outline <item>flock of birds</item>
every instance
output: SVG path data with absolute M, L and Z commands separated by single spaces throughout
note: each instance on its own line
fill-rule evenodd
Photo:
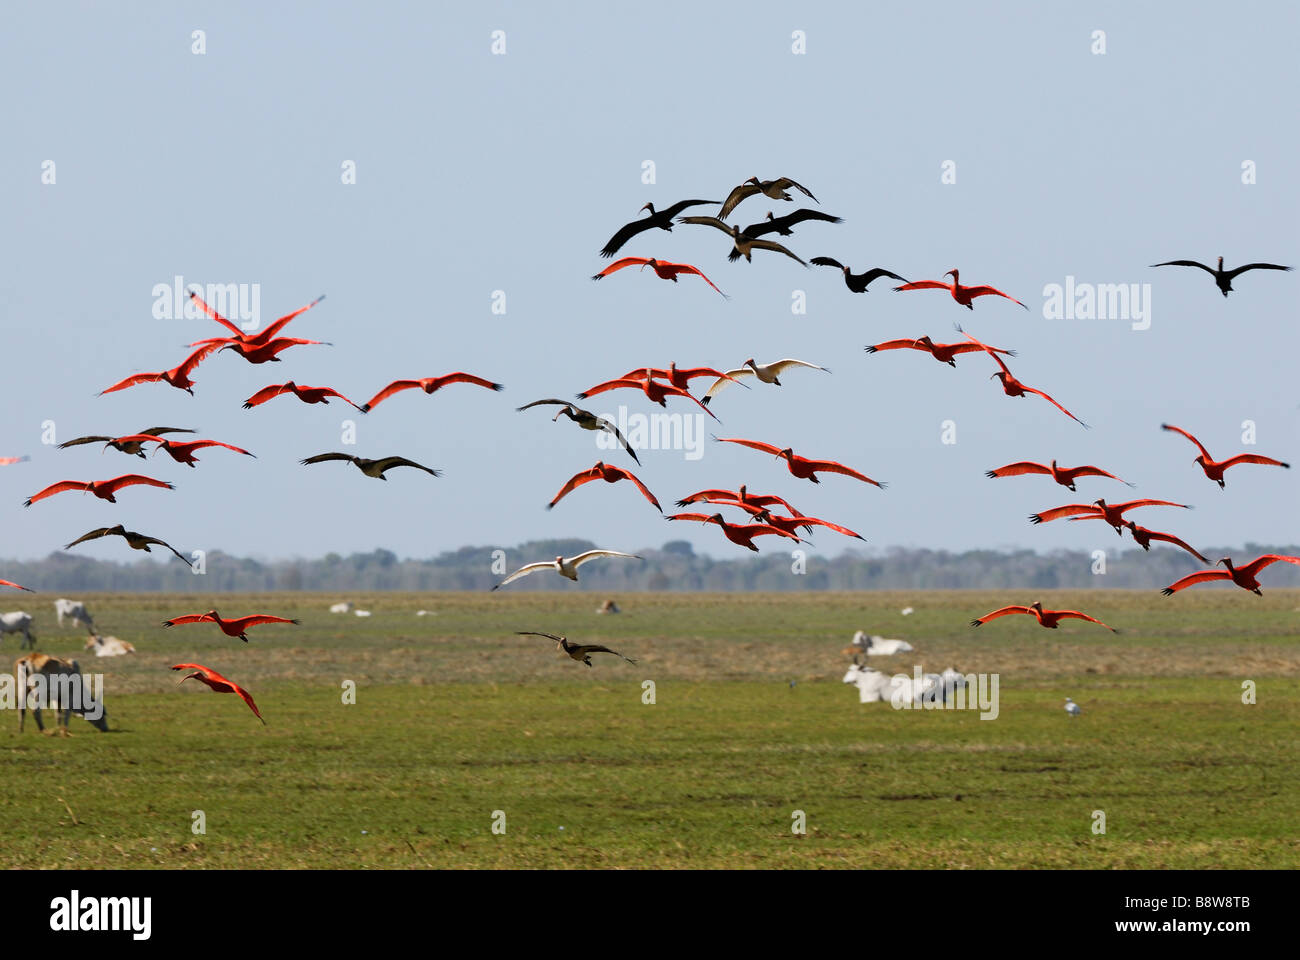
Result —
M 728 236 L 728 261 L 751 260 L 757 251 L 779 254 L 807 268 L 810 264 L 839 270 L 850 293 L 861 294 L 882 277 L 898 281 L 894 291 L 943 290 L 969 311 L 982 296 L 1004 299 L 1027 309 L 1025 304 L 992 285 L 963 285 L 955 267 L 940 280 L 910 281 L 892 270 L 876 266 L 857 273 L 839 260 L 823 255 L 806 260 L 767 235 L 793 237 L 796 225 L 842 222 L 842 218 L 811 209 L 765 218 L 743 228 L 726 220 L 752 195 L 793 202 L 792 189 L 820 204 L 809 189 L 787 177 L 764 181 L 753 177 L 731 190 L 723 201 L 685 200 L 660 210 L 649 202 L 640 209 L 648 214 L 620 227 L 598 253 L 612 259 L 630 241 L 654 230 L 671 233 L 677 224 L 710 227 Z M 862 536 L 842 524 L 802 513 L 780 496 L 752 493 L 743 483 L 738 489 L 708 488 L 683 496 L 677 507 L 704 503 L 711 512 L 672 512 L 665 519 L 716 525 L 727 541 L 757 553 L 756 539 L 767 535 L 798 544 L 818 526 L 861 541 Z M 685 401 L 716 420 L 711 404 L 731 384 L 782 385 L 782 377 L 795 370 L 830 371 L 815 363 L 789 358 L 761 364 L 752 357 L 730 370 L 711 367 L 641 367 L 577 393 L 579 401 L 616 390 L 634 390 L 664 408 L 669 398 Z M 226 329 L 225 335 L 194 341 L 191 352 L 173 369 L 130 375 L 104 389 L 100 395 L 157 382 L 193 394 L 195 369 L 216 352 L 232 351 L 252 365 L 279 361 L 288 349 L 327 342 L 283 335 L 286 325 L 322 301 L 321 296 L 256 333 L 244 332 L 191 291 L 190 296 L 205 315 Z M 868 354 L 914 349 L 955 368 L 958 357 L 987 357 L 997 368 L 991 373 L 1008 397 L 1038 396 L 1081 425 L 1089 426 L 1044 391 L 1018 380 L 1002 357 L 1016 358 L 1016 351 L 983 343 L 957 325 L 965 340 L 939 344 L 928 336 L 888 340 L 865 347 Z M 441 376 L 394 380 L 360 406 L 330 386 L 304 386 L 292 380 L 265 386 L 242 403 L 246 410 L 290 394 L 305 404 L 326 404 L 336 399 L 366 415 L 395 394 L 416 389 L 429 396 L 455 383 L 502 391 L 502 384 L 460 371 Z M 94 443 L 141 459 L 164 450 L 174 462 L 196 467 L 195 451 L 218 448 L 251 458 L 255 454 L 227 442 L 209 439 L 179 440 L 194 430 L 159 426 L 120 435 L 83 436 L 58 445 L 61 450 Z M 1157 506 L 1188 508 L 1168 500 L 1140 499 L 1117 503 L 1101 499 L 1047 509 L 1029 517 L 1033 523 L 1103 519 L 1121 536 L 1126 529 L 1144 550 L 1154 541 L 1173 544 L 1208 564 L 1208 559 L 1176 535 L 1144 528 L 1123 516 L 1133 509 Z M 888 485 L 840 462 L 797 455 L 792 446 L 751 439 L 714 436 L 714 441 L 742 446 L 783 461 L 790 475 L 818 485 L 821 475 L 836 475 L 882 489 Z M 47 486 L 24 501 L 28 507 L 65 492 L 86 492 L 114 504 L 120 492 L 137 486 L 173 490 L 174 484 L 134 472 L 103 480 L 65 480 Z M 1203 582 L 1228 581 L 1259 594 L 1258 573 L 1274 562 L 1300 563 L 1299 557 L 1268 554 L 1240 567 L 1225 556 L 1222 569 L 1207 569 L 1185 576 L 1163 590 L 1168 595 Z M 661 502 L 633 471 L 599 461 L 569 478 L 546 506 L 550 509 L 587 483 L 627 481 L 661 515 Z M 986 472 L 992 478 L 1041 474 L 1074 492 L 1080 478 L 1099 477 L 1126 483 L 1113 473 L 1091 465 L 1063 469 L 1055 462 L 1020 461 Z M 582 565 L 600 559 L 642 559 L 627 552 L 596 548 L 573 557 L 528 563 L 502 579 L 493 590 L 547 569 L 576 582 Z M 641 460 L 615 425 L 567 400 L 547 397 L 516 408 L 556 407 L 553 423 L 563 416 L 584 430 L 608 432 L 640 469 Z M 302 465 L 347 461 L 369 477 L 384 480 L 391 469 L 405 466 L 438 478 L 440 471 L 401 456 L 370 459 L 331 450 L 302 459 Z M 597 281 L 633 265 L 676 283 L 680 275 L 697 276 L 721 295 L 726 296 L 697 266 L 652 257 L 621 256 L 591 278 Z M 1216 461 L 1186 429 L 1166 424 L 1162 428 L 1182 435 L 1200 450 L 1196 460 L 1208 478 L 1223 487 L 1225 471 L 1242 463 L 1288 467 L 1279 460 L 1247 453 Z M 214 622 L 226 635 L 247 641 L 246 631 L 253 626 L 298 621 L 262 614 L 227 620 L 214 611 L 171 618 L 164 625 Z M 1038 604 L 1004 607 L 970 622 L 975 626 L 1013 614 L 1031 615 L 1043 627 L 1055 629 L 1063 619 L 1080 619 L 1110 627 L 1077 610 L 1049 610 Z M 67 549 L 97 538 L 120 537 L 133 550 L 162 546 L 188 565 L 191 561 L 167 541 L 115 525 L 93 529 L 67 544 Z M 1252 263 L 1226 271 L 1221 257 L 1215 270 L 1190 259 L 1152 265 L 1197 267 L 1210 273 L 1226 298 L 1236 277 L 1250 270 L 1291 270 L 1275 263 Z M 246 690 L 199 664 L 178 664 L 214 690 L 238 693 L 261 718 Z M 634 661 L 602 646 L 570 644 L 564 636 L 526 631 L 553 640 L 560 651 L 590 667 L 590 653 L 603 652 Z M 716 216 L 680 215 L 688 208 L 718 205 Z M 712 381 L 701 397 L 691 392 L 692 380 Z M 739 511 L 738 519 L 728 520 L 722 509 Z M 5 458 L 0 464 L 18 462 L 27 458 Z M 0 585 L 29 589 L 0 579 Z

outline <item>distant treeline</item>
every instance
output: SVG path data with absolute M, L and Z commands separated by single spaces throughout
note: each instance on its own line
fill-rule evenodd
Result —
M 584 565 L 579 586 L 595 591 L 743 591 L 1132 588 L 1159 588 L 1203 565 L 1179 549 L 1153 548 L 1148 554 L 1134 547 L 1106 553 L 1103 573 L 1099 573 L 1101 560 L 1084 551 L 951 551 L 901 548 L 851 550 L 829 559 L 810 554 L 804 562 L 787 550 L 723 560 L 695 554 L 688 542 L 676 541 L 638 551 L 645 562 L 613 560 Z M 429 559 L 400 559 L 390 550 L 264 562 L 213 552 L 205 556 L 205 573 L 195 576 L 180 560 L 111 562 L 59 552 L 37 561 L 0 561 L 0 575 L 44 593 L 109 592 L 172 592 L 183 593 L 312 591 L 316 592 L 485 590 L 522 564 L 581 552 L 596 546 L 586 540 L 539 540 L 512 547 L 466 547 Z M 1241 548 L 1212 550 L 1209 557 L 1229 556 L 1243 563 L 1262 553 L 1300 554 L 1300 547 L 1247 544 Z M 1276 563 L 1267 570 L 1264 582 L 1279 587 L 1300 587 L 1300 566 Z M 544 572 L 507 589 L 547 590 L 574 589 L 574 585 Z M 16 604 L 16 595 L 0 602 Z

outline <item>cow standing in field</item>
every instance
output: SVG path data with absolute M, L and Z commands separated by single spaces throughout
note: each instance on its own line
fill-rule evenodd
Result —
M 20 649 L 33 649 L 35 644 L 35 639 L 31 629 L 33 621 L 31 615 L 23 611 L 14 611 L 0 614 L 0 640 L 8 633 L 22 632 L 26 640 L 21 644 Z
M 59 626 L 63 625 L 64 616 L 70 617 L 88 628 L 93 628 L 92 618 L 88 613 L 83 602 L 60 598 L 55 601 L 55 605 Z
M 64 660 L 39 653 L 32 653 L 15 661 L 15 675 L 19 697 L 20 733 L 24 730 L 26 712 L 30 700 L 38 730 L 45 732 L 40 710 L 57 700 L 56 729 L 48 732 L 69 737 L 68 721 L 72 712 L 76 712 L 102 732 L 108 731 L 102 700 L 93 700 L 93 690 L 84 682 L 77 662 Z

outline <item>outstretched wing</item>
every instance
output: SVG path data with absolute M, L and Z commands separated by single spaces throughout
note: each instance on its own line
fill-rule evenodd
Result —
M 145 543 L 157 545 L 164 547 L 170 551 L 178 558 L 187 563 L 193 569 L 193 562 L 163 540 L 146 536 L 142 538 Z
M 791 367 L 805 367 L 829 373 L 832 372 L 827 368 L 800 360 L 787 358 L 778 361 L 769 365 L 778 375 Z
M 580 486 L 599 478 L 601 472 L 594 467 L 587 470 L 579 472 L 569 479 L 555 496 L 547 505 L 548 510 L 553 509 L 556 504 L 568 494 Z
M 874 268 L 869 270 L 863 275 L 865 284 L 869 285 L 876 280 L 882 277 L 887 277 L 898 280 L 902 283 L 908 283 L 906 279 L 884 268 Z
M 754 239 L 750 241 L 751 248 L 763 249 L 781 253 L 807 267 L 807 263 L 784 246 L 773 241 L 758 239 Z
M 1197 438 L 1182 428 L 1166 423 L 1161 423 L 1161 429 L 1163 430 L 1177 433 L 1189 440 L 1195 445 L 1203 457 L 1207 460 L 1213 460 L 1213 458 Z
M 629 471 L 619 469 L 619 473 L 625 478 L 633 482 L 640 491 L 644 497 L 662 513 L 662 509 L 657 499 L 640 479 Z
M 634 449 L 630 447 L 627 440 L 614 424 L 602 418 L 596 418 L 597 425 L 603 430 L 612 434 L 623 448 L 634 460 L 640 466 L 640 461 Z
M 572 563 L 576 568 L 587 562 L 594 559 L 609 557 L 633 559 L 644 559 L 640 556 L 614 551 L 597 549 L 582 553 L 573 558 Z
M 715 438 L 718 442 L 724 442 L 733 443 L 751 448 L 775 455 L 781 454 L 781 449 L 772 444 L 763 442 L 736 438 Z
M 536 562 L 523 566 L 508 576 L 502 581 L 491 588 L 494 591 L 510 583 L 543 569 L 555 569 L 553 562 Z
M 703 279 L 717 292 L 725 298 L 727 297 L 704 273 L 694 266 L 687 264 L 671 264 L 680 274 L 682 272 L 697 275 Z M 755 241 L 756 244 L 762 241 Z
M 303 465 L 307 465 L 330 461 L 336 461 L 340 460 L 352 462 L 353 458 L 351 455 L 335 452 L 331 452 L 312 456 L 304 459 L 299 462 Z
M 1222 464 L 1224 469 L 1235 465 L 1242 464 L 1272 465 L 1289 468 L 1290 464 L 1282 461 L 1256 454 L 1240 454 L 1229 459 Z
M 1118 633 L 1119 631 L 1105 624 L 1101 621 L 1078 611 L 1067 610 L 1065 611 L 1055 611 L 1060 619 L 1080 619 L 1100 625 L 1113 632 Z
M 421 388 L 420 380 L 398 380 L 392 382 L 377 393 L 370 401 L 363 405 L 362 409 L 367 412 L 385 399 L 401 391 L 414 388 Z
M 602 652 L 610 654 L 621 658 L 630 663 L 635 664 L 637 661 L 603 645 L 577 645 L 573 651 L 581 656 Z
M 1028 308 L 1025 304 L 1015 298 L 1010 296 L 999 290 L 990 286 L 976 286 L 964 288 L 966 293 L 970 298 L 993 295 L 1005 298 L 1020 305 L 1027 310 Z
M 69 549 L 74 546 L 87 541 L 115 534 L 122 534 L 123 530 L 119 527 L 107 527 L 96 529 L 88 532 L 77 539 L 66 545 L 64 549 Z
M 533 631 L 516 631 L 516 635 L 532 635 L 545 637 L 559 643 L 565 641 L 565 637 L 549 634 L 549 633 Z
M 809 262 L 814 265 L 827 266 L 843 270 L 844 265 L 831 257 L 813 257 Z
M 1284 555 L 1268 554 L 1260 557 L 1245 566 L 1238 569 L 1253 577 L 1266 567 L 1276 562 L 1285 562 L 1300 565 L 1300 557 Z
M 1168 596 L 1194 585 L 1201 583 L 1222 580 L 1231 580 L 1231 576 L 1227 571 L 1209 570 L 1198 572 L 1185 576 L 1166 587 L 1161 591 L 1163 595 Z
M 1049 402 L 1062 412 L 1086 428 L 1089 426 L 1078 418 L 1056 401 L 1051 396 L 1044 392 L 1035 388 L 1027 386 L 1022 383 L 1021 386 L 1024 391 L 1028 393 L 1032 393 L 1041 397 Z
M 1186 260 L 1176 260 L 1150 265 L 1152 267 L 1171 265 L 1194 267 L 1199 268 L 1213 275 L 1217 275 L 1215 270 L 1206 265 L 1196 261 Z
M 985 476 L 989 478 L 999 478 L 1032 474 L 1038 474 L 1051 475 L 1052 471 L 1049 467 L 1035 462 L 1023 461 L 1009 464 L 992 470 L 986 471 Z
M 591 280 L 598 280 L 626 267 L 637 265 L 643 265 L 648 263 L 648 258 L 640 257 L 625 257 L 615 261 L 597 274 L 592 276 Z
M 701 402 L 707 406 L 714 396 L 732 382 L 739 382 L 739 378 L 755 375 L 753 370 L 749 366 L 727 371 L 709 388 Z
M 978 627 L 990 621 L 1007 615 L 1024 614 L 1029 614 L 1033 611 L 1027 606 L 1019 605 L 1013 605 L 998 609 L 980 618 L 971 620 L 970 625 L 974 627 Z
M 143 475 L 129 474 L 115 478 L 100 486 L 107 487 L 113 494 L 125 487 L 136 485 L 146 485 L 160 488 L 175 489 L 173 483 L 157 480 Z
M 808 189 L 790 178 L 782 177 L 775 180 L 775 185 L 782 190 L 787 190 L 791 185 L 816 202 L 820 202 Z
M 189 291 L 189 298 L 198 305 L 206 315 L 226 328 L 237 338 L 242 341 L 244 338 L 244 332 L 228 320 L 219 314 L 200 297 L 193 291 Z
M 184 615 L 162 621 L 162 625 L 165 627 L 205 622 L 215 622 L 213 618 L 210 614 L 195 614 L 193 615 Z
M 1104 512 L 1094 504 L 1069 504 L 1030 515 L 1030 523 L 1038 524 L 1069 516 L 1081 515 L 1102 516 Z
M 757 184 L 745 183 L 734 188 L 723 201 L 718 214 L 718 218 L 724 220 L 739 203 L 746 198 L 761 191 Z
M 1233 278 L 1242 273 L 1249 270 L 1258 269 L 1289 271 L 1293 269 L 1289 266 L 1266 263 L 1251 263 L 1240 266 L 1228 272 L 1229 279 Z
M 926 347 L 915 339 L 898 339 L 867 346 L 865 352 L 870 353 L 901 349 L 913 349 L 927 351 Z M 972 349 L 977 350 L 981 348 L 970 345 Z
M 896 291 L 906 291 L 928 289 L 940 289 L 952 291 L 952 287 L 948 284 L 938 281 L 917 281 L 915 282 L 909 282 L 893 289 Z
M 382 473 L 387 470 L 395 467 L 404 466 L 419 469 L 433 476 L 438 477 L 442 475 L 441 471 L 433 469 L 400 456 L 390 456 L 377 461 L 379 470 Z
M 260 405 L 277 396 L 292 391 L 287 384 L 274 384 L 263 388 L 246 400 L 242 405 L 245 410 Z
M 143 373 L 130 376 L 107 388 L 100 392 L 101 395 L 122 390 L 137 385 L 150 382 L 157 382 L 163 379 L 163 374 L 159 372 Z
M 573 404 L 565 400 L 553 399 L 544 399 L 532 402 L 516 408 L 517 412 L 521 412 L 537 405 L 559 405 L 567 407 L 572 411 L 578 410 Z
M 62 492 L 76 490 L 85 491 L 90 488 L 90 483 L 69 480 L 56 483 L 45 488 L 24 501 L 24 506 L 29 507 L 34 503 Z
M 66 449 L 74 446 L 87 444 L 97 442 L 110 442 L 117 438 L 105 436 L 86 436 L 63 442 L 56 447 L 59 449 Z
M 825 472 L 848 476 L 878 487 L 882 489 L 887 488 L 888 483 L 875 480 L 858 471 L 836 462 L 831 461 L 811 460 L 807 464 L 816 472 Z
M 1180 547 L 1196 557 L 1204 563 L 1210 563 L 1211 561 L 1180 538 L 1171 534 L 1149 530 L 1144 530 L 1148 539 L 1165 542 Z

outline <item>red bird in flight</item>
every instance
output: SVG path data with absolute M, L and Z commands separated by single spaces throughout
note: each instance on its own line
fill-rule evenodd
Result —
M 698 275 L 722 296 L 727 297 L 702 271 L 692 265 L 639 257 L 625 257 L 615 261 L 591 279 L 598 280 L 628 266 L 640 265 L 643 271 L 645 266 L 650 266 L 660 278 L 676 283 L 680 273 Z
M 799 537 L 794 534 L 776 527 L 764 524 L 739 525 L 728 523 L 720 513 L 709 515 L 694 513 L 680 513 L 666 516 L 668 521 L 685 520 L 707 523 L 716 523 L 730 541 L 754 552 L 759 552 L 757 547 L 752 542 L 755 537 L 762 535 L 776 535 L 801 542 Z
M 576 395 L 578 399 L 586 399 L 595 395 L 617 389 L 639 389 L 653 402 L 666 408 L 666 397 L 673 396 L 690 399 L 716 420 L 719 419 L 712 412 L 686 389 L 658 382 L 648 375 L 650 368 L 646 368 L 640 378 L 621 378 L 605 382 Z
M 775 495 L 757 495 L 748 493 L 746 485 L 741 485 L 738 491 L 715 489 L 703 490 L 692 494 L 676 502 L 676 506 L 683 507 L 696 502 L 734 502 L 761 507 L 766 506 L 779 505 L 796 518 L 802 515 L 785 500 Z
M 115 494 L 124 487 L 135 485 L 145 485 L 169 489 L 175 489 L 172 483 L 157 480 L 141 475 L 127 474 L 109 480 L 84 482 L 76 481 L 64 481 L 53 484 L 38 492 L 23 503 L 28 507 L 34 503 L 59 493 L 69 491 L 79 491 L 92 493 L 98 497 L 112 503 L 116 503 Z
M 1156 499 L 1139 499 L 1110 505 L 1103 499 L 1099 499 L 1090 504 L 1070 504 L 1033 514 L 1029 518 L 1031 523 L 1038 524 L 1068 516 L 1072 519 L 1105 519 L 1121 536 L 1125 522 L 1122 514 L 1138 507 L 1162 505 L 1190 509 L 1188 505 Z
M 1100 625 L 1115 633 L 1119 631 L 1090 616 L 1074 610 L 1045 610 L 1037 600 L 1032 605 L 1026 606 L 1013 605 L 998 609 L 980 618 L 969 621 L 972 627 L 978 627 L 994 619 L 1009 615 L 1025 614 L 1034 616 L 1042 627 L 1056 629 L 1062 619 L 1079 619 Z
M 198 461 L 193 455 L 194 451 L 210 447 L 222 447 L 243 455 L 256 457 L 248 451 L 223 442 L 208 440 L 186 441 L 169 440 L 157 435 L 139 434 L 118 438 L 114 442 L 118 444 L 138 444 L 150 442 L 158 443 L 154 451 L 155 456 L 161 450 L 165 450 L 176 462 L 186 464 L 193 468 Z
M 299 386 L 292 381 L 282 384 L 270 385 L 260 390 L 243 403 L 243 408 L 248 409 L 260 405 L 277 396 L 292 393 L 305 403 L 311 404 L 320 403 L 328 405 L 329 397 L 337 397 L 362 412 L 367 412 L 345 396 L 331 388 Z
M 189 296 L 207 315 L 230 331 L 235 341 L 250 347 L 260 347 L 269 343 L 288 323 L 320 302 L 325 296 L 321 295 L 310 303 L 278 319 L 263 330 L 255 334 L 249 334 L 219 314 L 191 290 Z M 230 340 L 221 340 L 227 344 Z
M 395 380 L 381 390 L 368 402 L 360 407 L 363 412 L 367 412 L 384 400 L 398 392 L 410 389 L 421 389 L 427 394 L 431 394 L 445 386 L 456 383 L 467 383 L 498 391 L 503 390 L 503 385 L 463 372 L 455 372 L 443 376 L 418 379 Z
M 1201 452 L 1194 461 L 1200 465 L 1208 478 L 1218 483 L 1221 489 L 1225 489 L 1224 474 L 1227 469 L 1238 464 L 1257 464 L 1278 466 L 1290 469 L 1290 464 L 1274 459 L 1254 454 L 1241 454 L 1222 461 L 1215 461 L 1206 449 L 1194 436 L 1184 429 L 1168 424 L 1161 424 L 1162 430 L 1178 433 L 1192 442 Z
M 1211 562 L 1207 558 L 1184 541 L 1173 535 L 1151 530 L 1140 526 L 1130 520 L 1123 525 L 1130 530 L 1134 539 L 1144 550 L 1149 552 L 1151 540 L 1170 543 L 1187 551 L 1205 563 Z
M 1075 421 L 1088 428 L 1087 424 L 1078 418 L 1043 391 L 1027 386 L 1017 379 L 997 354 L 989 347 L 983 346 L 984 351 L 993 358 L 1001 370 L 990 377 L 999 379 L 1006 395 L 1012 397 L 1022 397 L 1029 392 L 1045 399 Z M 974 343 L 980 342 L 959 328 Z
M 1131 487 L 1135 485 L 1095 466 L 1090 465 L 1071 468 L 1059 468 L 1056 460 L 1052 460 L 1050 466 L 1028 461 L 1015 462 L 986 472 L 986 477 L 995 478 L 1033 474 L 1041 474 L 1051 476 L 1057 483 L 1066 487 L 1073 492 L 1077 490 L 1075 484 L 1080 477 L 1094 476 L 1114 479 Z
M 23 591 L 36 592 L 32 589 L 7 580 L 0 579 L 0 586 L 11 587 Z
M 98 395 L 119 391 L 139 384 L 153 382 L 165 382 L 174 387 L 184 390 L 192 395 L 194 382 L 190 376 L 199 363 L 218 349 L 218 344 L 210 343 L 201 346 L 190 354 L 181 364 L 170 370 L 153 373 L 144 373 L 132 375 L 105 389 Z
M 1245 566 L 1235 567 L 1230 558 L 1221 558 L 1218 562 L 1225 565 L 1226 570 L 1207 570 L 1194 573 L 1180 579 L 1162 590 L 1163 594 L 1167 596 L 1196 584 L 1213 581 L 1228 580 L 1245 589 L 1262 596 L 1257 576 L 1261 570 L 1275 562 L 1284 562 L 1300 565 L 1300 557 L 1283 555 L 1268 554 L 1259 557 Z
M 623 480 L 629 480 L 637 487 L 645 498 L 662 513 L 662 509 L 658 501 L 642 481 L 629 471 L 598 461 L 594 466 L 573 476 L 561 489 L 547 506 L 548 510 L 553 508 L 561 499 L 581 485 L 597 480 L 603 480 L 609 483 L 613 483 Z
M 719 442 L 734 443 L 769 453 L 786 460 L 790 473 L 796 477 L 819 483 L 816 473 L 821 472 L 841 474 L 876 486 L 883 489 L 889 485 L 885 482 L 878 482 L 855 470 L 833 461 L 813 460 L 795 455 L 791 448 L 782 449 L 767 443 L 736 438 L 713 438 Z
M 182 678 L 178 683 L 182 683 L 189 679 L 196 679 L 205 684 L 215 692 L 220 693 L 233 693 L 239 695 L 258 718 L 265 725 L 265 721 L 249 693 L 241 687 L 210 668 L 202 665 L 189 663 L 172 665 L 171 670 L 180 670 L 191 669 L 197 671 Z
M 298 624 L 302 621 L 295 619 L 289 619 L 267 615 L 254 615 L 233 619 L 224 619 L 213 609 L 206 614 L 185 615 L 163 621 L 162 626 L 169 627 L 177 625 L 205 622 L 215 622 L 226 635 L 248 641 L 245 631 L 255 625 L 274 623 L 285 623 Z
M 902 339 L 887 341 L 865 347 L 865 352 L 872 354 L 878 352 L 901 349 L 912 349 L 929 353 L 938 361 L 956 367 L 955 356 L 985 350 L 1016 357 L 1016 351 L 988 347 L 978 342 L 946 344 L 937 344 L 927 335 L 916 339 Z
M 656 368 L 640 368 L 627 373 L 618 379 L 631 380 L 658 379 L 663 380 L 680 389 L 687 390 L 691 379 L 706 377 L 726 379 L 736 383 L 740 383 L 748 389 L 748 386 L 720 371 L 710 367 L 680 368 L 673 361 L 668 369 Z
M 898 291 L 907 291 L 925 289 L 939 289 L 948 290 L 955 301 L 973 311 L 972 300 L 980 296 L 995 295 L 1008 299 L 1028 309 L 1026 305 L 1012 297 L 990 286 L 964 286 L 959 283 L 959 272 L 955 267 L 944 275 L 953 277 L 953 282 L 949 284 L 938 281 L 922 281 L 907 283 L 894 289 Z

